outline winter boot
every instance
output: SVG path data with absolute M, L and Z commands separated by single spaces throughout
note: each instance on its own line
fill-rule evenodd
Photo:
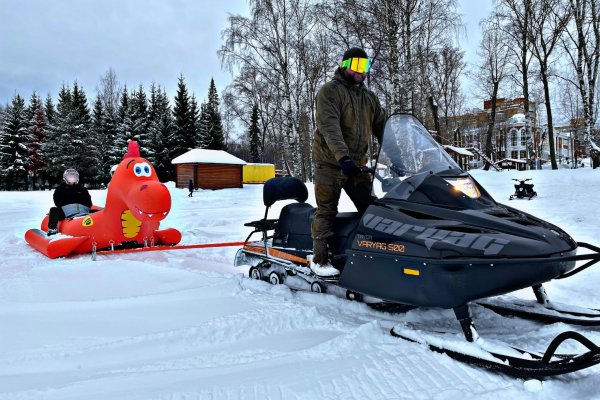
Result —
M 59 218 L 59 212 L 58 208 L 54 207 L 51 207 L 49 213 L 48 228 L 47 235 L 49 236 L 58 233 L 57 224 L 58 226 Z
M 321 263 L 317 263 L 313 261 L 313 255 L 308 255 L 307 259 L 310 263 L 310 268 L 313 273 L 318 276 L 325 277 L 332 277 L 339 276 L 340 272 L 328 262 Z
M 307 259 L 310 263 L 310 267 L 313 272 L 317 275 L 325 277 L 329 277 L 339 275 L 339 271 L 328 262 L 329 256 L 328 248 L 328 244 L 326 239 L 314 239 L 313 242 L 313 255 L 307 257 Z

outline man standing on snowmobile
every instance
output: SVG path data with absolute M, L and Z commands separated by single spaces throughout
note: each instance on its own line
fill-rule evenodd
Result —
M 371 178 L 369 174 L 362 171 L 360 167 L 366 163 L 366 154 L 369 141 L 373 134 L 381 143 L 385 122 L 385 113 L 376 95 L 365 87 L 364 82 L 370 66 L 370 61 L 364 49 L 354 47 L 347 50 L 344 54 L 340 66 L 336 71 L 332 80 L 321 87 L 316 97 L 316 125 L 312 153 L 315 166 L 314 181 L 317 208 L 312 225 L 313 255 L 309 257 L 311 271 L 320 276 L 335 276 L 340 272 L 329 263 L 329 249 L 328 242 L 334 234 L 334 223 L 342 188 L 346 192 L 355 205 L 359 212 L 364 212 L 371 202 Z
M 79 173 L 74 169 L 67 169 L 63 175 L 63 182 L 58 186 L 53 195 L 53 199 L 56 207 L 51 208 L 49 214 L 48 230 L 47 234 L 52 235 L 58 233 L 58 222 L 70 217 L 85 215 L 89 214 L 92 203 L 90 195 L 87 189 L 83 186 L 79 184 Z

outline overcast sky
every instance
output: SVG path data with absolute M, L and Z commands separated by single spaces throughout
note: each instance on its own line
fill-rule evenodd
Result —
M 16 92 L 28 99 L 34 89 L 44 97 L 49 91 L 55 99 L 63 82 L 69 84 L 76 80 L 85 90 L 91 104 L 100 78 L 112 66 L 120 81 L 127 83 L 130 88 L 137 87 L 141 82 L 147 90 L 152 81 L 165 87 L 169 94 L 175 94 L 178 75 L 183 72 L 189 89 L 201 101 L 206 97 L 210 80 L 213 76 L 218 90 L 222 90 L 230 78 L 229 74 L 221 71 L 220 63 L 216 54 L 221 42 L 221 31 L 227 27 L 228 13 L 247 14 L 247 0 L 0 0 L 0 103 L 4 104 L 12 99 Z
M 171 97 L 175 94 L 178 75 L 183 72 L 189 89 L 202 102 L 206 97 L 210 80 L 213 76 L 219 92 L 230 82 L 231 76 L 222 70 L 216 53 L 221 44 L 221 31 L 227 27 L 228 14 L 248 14 L 247 0 L 6 0 L 0 0 L 0 104 L 7 104 L 17 92 L 28 100 L 34 90 L 44 98 L 48 92 L 56 99 L 58 91 L 63 83 L 71 85 L 75 79 L 84 89 L 91 105 L 100 77 L 110 68 L 114 69 L 120 81 L 133 88 L 142 83 L 147 90 L 153 80 L 165 88 Z M 489 14 L 492 0 L 459 0 L 459 7 L 466 25 L 467 37 L 461 40 L 469 62 L 475 61 L 475 53 L 479 39 L 479 20 Z

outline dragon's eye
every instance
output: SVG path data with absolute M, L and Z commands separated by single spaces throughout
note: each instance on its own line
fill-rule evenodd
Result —
M 150 177 L 152 174 L 152 170 L 150 166 L 147 162 L 144 162 L 135 164 L 133 171 L 137 177 Z

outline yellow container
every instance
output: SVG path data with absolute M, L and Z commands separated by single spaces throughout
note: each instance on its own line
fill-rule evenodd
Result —
M 246 184 L 259 183 L 263 183 L 269 179 L 275 177 L 275 166 L 272 164 L 256 164 L 248 163 L 243 166 L 243 183 Z

